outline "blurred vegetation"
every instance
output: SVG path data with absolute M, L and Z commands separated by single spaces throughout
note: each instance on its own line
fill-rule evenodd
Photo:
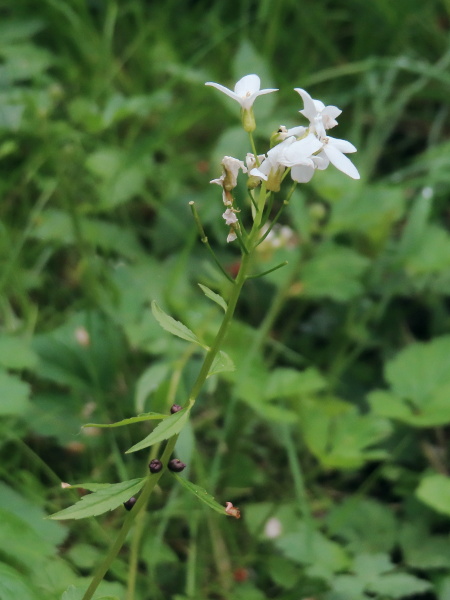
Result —
M 195 200 L 209 239 L 231 273 L 240 257 L 235 248 L 226 245 L 220 194 L 209 185 L 224 153 L 242 158 L 248 150 L 232 101 L 203 86 L 206 80 L 232 86 L 244 73 L 259 73 L 264 87 L 280 87 L 280 93 L 257 100 L 256 113 L 261 150 L 273 129 L 302 123 L 296 86 L 344 110 L 336 136 L 350 140 L 359 148 L 354 160 L 363 178 L 352 186 L 339 171 L 320 172 L 296 193 L 282 219 L 292 231 L 287 245 L 261 245 L 260 271 L 288 259 L 289 266 L 247 284 L 226 349 L 237 365 L 236 372 L 212 378 L 176 448 L 189 467 L 188 477 L 224 503 L 231 500 L 244 513 L 240 522 L 219 517 L 164 480 L 144 521 L 135 600 L 226 598 L 241 600 L 317 598 L 327 600 L 395 599 L 410 596 L 450 599 L 450 481 L 449 477 L 450 399 L 450 160 L 449 125 L 450 5 L 448 0 L 316 0 L 206 1 L 84 0 L 1 1 L 0 5 L 0 438 L 0 599 L 76 600 L 125 517 L 121 508 L 97 519 L 56 524 L 42 518 L 76 500 L 59 482 L 117 482 L 146 474 L 146 453 L 124 455 L 124 451 L 149 431 L 147 424 L 112 430 L 79 429 L 86 422 L 113 422 L 148 410 L 166 412 L 174 401 L 182 404 L 200 363 L 195 350 L 161 330 L 149 311 L 152 299 L 210 341 L 221 316 L 197 286 L 199 282 L 226 296 L 227 289 L 200 242 L 187 203 Z M 96 597 L 125 599 L 129 564 L 136 568 L 136 549 L 130 539 Z

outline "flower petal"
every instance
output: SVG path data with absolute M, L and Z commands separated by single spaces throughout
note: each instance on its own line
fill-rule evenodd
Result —
M 205 85 L 208 86 L 214 87 L 228 96 L 232 98 L 241 104 L 241 98 L 234 92 L 230 90 L 224 86 L 213 82 L 206 82 Z
M 310 181 L 314 174 L 315 168 L 309 165 L 297 165 L 292 167 L 291 172 L 291 176 L 292 180 L 301 183 L 306 183 Z
M 288 167 L 304 163 L 315 152 L 322 148 L 323 144 L 312 134 L 309 134 L 306 138 L 296 141 L 287 148 L 284 151 L 282 155 L 279 159 L 280 163 Z
M 357 150 L 354 145 L 349 142 L 346 140 L 339 139 L 331 137 L 332 136 L 327 136 L 328 141 L 328 145 L 330 145 L 345 153 L 352 153 L 357 151 Z
M 358 171 L 349 158 L 344 155 L 335 145 L 326 144 L 323 150 L 330 161 L 335 167 L 352 178 L 355 179 L 361 179 Z
M 240 79 L 236 84 L 234 90 L 237 95 L 243 98 L 257 92 L 259 92 L 260 88 L 260 79 L 258 75 L 254 74 L 249 74 Z
M 312 121 L 317 113 L 316 107 L 313 100 L 309 94 L 304 90 L 300 88 L 294 88 L 294 92 L 295 91 L 300 94 L 303 100 L 304 104 L 304 110 L 300 111 L 308 120 Z

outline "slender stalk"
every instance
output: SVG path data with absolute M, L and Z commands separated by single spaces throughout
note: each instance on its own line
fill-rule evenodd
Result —
M 82 600 L 91 600 L 99 584 L 100 584 L 123 545 L 132 526 L 138 514 L 147 504 L 150 496 L 164 471 L 164 469 L 160 472 L 149 476 L 145 485 L 134 507 L 127 515 L 117 537 L 111 546 L 104 560 L 98 567 L 88 588 L 83 596 Z M 172 436 L 168 441 L 161 459 L 164 465 L 167 463 L 174 449 L 178 436 Z
M 265 186 L 261 185 L 253 226 L 248 238 L 249 254 L 243 254 L 240 269 L 232 287 L 227 309 L 220 327 L 212 346 L 207 352 L 202 366 L 189 396 L 188 403 L 196 400 L 207 378 L 211 366 L 220 349 L 225 336 L 228 330 L 243 286 L 247 278 L 251 263 L 252 255 L 257 242 L 266 196 Z M 154 489 L 165 469 L 159 473 L 150 475 L 134 507 L 126 517 L 118 536 L 111 546 L 107 555 L 97 569 L 89 586 L 82 600 L 91 600 L 98 586 L 104 577 L 122 547 L 133 524 L 140 511 L 145 508 Z M 166 465 L 175 447 L 178 435 L 169 438 L 161 459 L 162 463 Z

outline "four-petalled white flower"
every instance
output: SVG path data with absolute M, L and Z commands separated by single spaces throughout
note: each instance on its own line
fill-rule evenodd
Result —
M 254 74 L 249 74 L 240 79 L 236 84 L 233 91 L 222 85 L 212 82 L 205 83 L 205 85 L 213 87 L 217 89 L 238 102 L 243 110 L 250 110 L 252 107 L 255 100 L 259 96 L 278 91 L 277 89 L 260 89 L 260 77 Z

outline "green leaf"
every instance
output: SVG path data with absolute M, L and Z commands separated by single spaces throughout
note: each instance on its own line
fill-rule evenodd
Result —
M 28 587 L 24 581 L 24 574 L 3 563 L 0 563 L 0 598 L 9 599 L 32 600 L 38 600 L 38 596 Z
M 267 400 L 293 396 L 311 395 L 326 388 L 327 383 L 317 370 L 313 368 L 306 369 L 305 371 L 299 371 L 287 368 L 278 368 L 271 373 L 263 394 Z
M 2 336 L 0 339 L 0 365 L 6 368 L 13 369 L 31 369 L 37 364 L 37 356 L 31 349 L 28 343 L 20 338 L 9 336 Z
M 180 322 L 167 315 L 158 305 L 155 301 L 152 301 L 151 307 L 153 315 L 163 329 L 176 336 L 189 342 L 197 344 L 206 349 L 208 349 L 208 347 L 201 343 L 195 334 L 188 328 Z
M 134 417 L 121 420 L 121 421 L 110 424 L 103 424 L 89 423 L 82 426 L 84 427 L 110 428 L 111 428 L 124 426 L 135 423 L 150 420 L 160 420 L 168 418 L 168 415 L 157 413 L 149 412 L 151 413 L 145 413 Z
M 221 372 L 230 372 L 235 370 L 235 366 L 231 358 L 223 351 L 219 351 L 216 355 L 207 376 L 208 377 Z
M 155 391 L 168 375 L 169 371 L 169 366 L 167 363 L 159 362 L 152 365 L 142 373 L 136 385 L 135 402 L 136 411 L 141 413 L 144 409 L 145 403 L 150 394 Z
M 390 573 L 378 578 L 367 586 L 367 591 L 379 597 L 390 598 L 401 598 L 414 595 L 421 594 L 433 588 L 431 582 L 425 580 L 406 573 Z
M 140 490 L 146 482 L 146 478 L 139 478 L 116 484 L 112 484 L 93 493 L 82 497 L 80 501 L 74 505 L 47 517 L 55 520 L 78 519 L 90 517 L 99 515 L 116 508 L 128 500 Z
M 369 265 L 369 260 L 349 248 L 344 247 L 333 244 L 322 244 L 313 258 L 305 264 L 301 274 L 301 283 L 303 287 L 303 294 L 309 298 L 330 298 L 338 302 L 345 302 L 362 293 L 364 288 L 361 282 L 361 277 Z
M 217 304 L 226 312 L 227 308 L 227 304 L 223 298 L 218 294 L 214 292 L 206 286 L 199 283 L 199 286 L 207 297 Z
M 22 381 L 17 377 L 10 374 L 0 369 L 0 416 L 11 415 L 19 415 L 26 412 L 29 404 L 30 385 Z
M 414 343 L 399 353 L 385 366 L 385 378 L 391 386 L 390 390 L 376 390 L 369 395 L 369 402 L 373 412 L 377 415 L 399 420 L 418 427 L 425 427 L 442 425 L 450 422 L 450 404 L 448 400 L 450 392 L 450 371 L 448 367 L 448 357 L 450 353 L 450 336 L 444 336 L 425 343 Z
M 226 515 L 225 508 L 224 506 L 219 504 L 206 490 L 201 487 L 196 485 L 174 473 L 172 473 L 179 483 L 199 500 L 205 504 L 210 508 L 215 511 L 223 515 Z
M 169 416 L 165 419 L 156 427 L 152 433 L 138 443 L 131 447 L 126 453 L 131 453 L 148 447 L 154 444 L 165 440 L 179 433 L 183 428 L 188 419 L 191 407 L 193 403 L 192 402 L 189 406 L 176 413 Z
M 440 474 L 434 474 L 423 477 L 416 491 L 416 496 L 423 502 L 436 511 L 446 515 L 450 517 L 450 478 Z

